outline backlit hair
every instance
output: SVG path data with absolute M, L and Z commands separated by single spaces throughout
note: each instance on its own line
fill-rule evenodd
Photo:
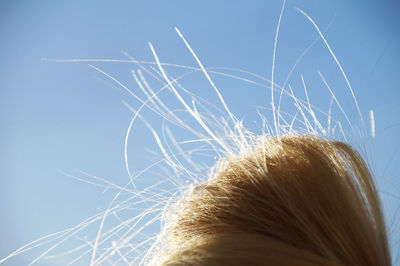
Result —
M 223 165 L 208 182 L 195 186 L 176 206 L 165 227 L 166 240 L 162 248 L 153 258 L 152 264 L 157 265 L 358 265 L 391 265 L 388 241 L 381 205 L 370 171 L 358 152 L 345 143 L 327 140 L 312 136 L 284 136 L 266 138 L 252 153 L 241 157 L 224 159 Z

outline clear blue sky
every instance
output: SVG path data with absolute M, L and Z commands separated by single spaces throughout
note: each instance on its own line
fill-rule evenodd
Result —
M 103 189 L 71 179 L 59 173 L 57 169 L 73 174 L 79 169 L 122 185 L 128 181 L 123 158 L 124 137 L 132 115 L 121 101 L 126 101 L 137 108 L 138 102 L 130 98 L 112 81 L 84 63 L 58 63 L 41 60 L 43 58 L 63 59 L 86 58 L 126 59 L 121 50 L 140 60 L 155 61 L 147 43 L 151 41 L 163 62 L 192 66 L 198 66 L 174 30 L 176 25 L 188 40 L 206 67 L 232 67 L 246 70 L 270 78 L 274 36 L 282 1 L 273 0 L 241 1 L 163 1 L 159 0 L 139 1 L 35 1 L 0 1 L 0 120 L 1 124 L 0 213 L 0 259 L 26 243 L 42 236 L 78 223 L 106 206 L 112 194 L 102 193 Z M 352 141 L 362 146 L 380 185 L 389 217 L 393 218 L 395 210 L 399 207 L 400 185 L 400 140 L 400 74 L 399 70 L 400 54 L 400 3 L 395 0 L 307 0 L 288 0 L 282 21 L 276 58 L 275 81 L 282 85 L 288 72 L 300 54 L 318 35 L 313 27 L 294 7 L 299 7 L 308 13 L 323 30 L 330 24 L 325 34 L 349 78 L 359 102 L 364 119 L 368 122 L 370 109 L 375 111 L 376 139 L 366 137 L 361 141 Z M 329 99 L 316 71 L 321 71 L 337 94 L 355 127 L 360 127 L 359 119 L 344 81 L 323 43 L 319 41 L 304 58 L 292 78 L 292 83 L 298 85 L 302 73 L 308 85 L 312 103 L 326 111 Z M 268 92 L 228 78 L 214 77 L 233 112 L 240 118 L 255 117 L 255 106 L 269 106 Z M 139 126 L 132 137 L 130 153 L 133 167 L 139 171 L 151 162 L 145 148 L 156 149 L 154 142 L 143 126 Z M 92 63 L 125 83 L 135 92 L 138 88 L 130 74 L 135 65 L 111 63 Z M 212 102 L 217 102 L 210 86 L 202 87 L 208 83 L 199 75 L 185 80 L 185 87 Z M 8 265 L 25 265 L 36 253 L 11 259 Z M 171 75 L 178 75 L 177 70 L 169 69 Z M 304 98 L 301 88 L 297 88 L 299 96 Z M 398 241 L 400 227 L 396 228 Z

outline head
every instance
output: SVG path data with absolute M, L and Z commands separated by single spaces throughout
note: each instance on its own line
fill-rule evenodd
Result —
M 391 265 L 385 225 L 379 198 L 371 175 L 366 164 L 357 152 L 347 144 L 311 136 L 285 136 L 266 139 L 249 154 L 235 158 L 226 158 L 223 165 L 209 181 L 193 188 L 176 206 L 176 211 L 165 227 L 166 241 L 161 250 L 155 255 L 153 262 L 158 265 Z

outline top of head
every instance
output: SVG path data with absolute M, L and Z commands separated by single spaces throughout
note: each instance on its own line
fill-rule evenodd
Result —
M 167 222 L 165 247 L 153 258 L 153 263 L 165 265 L 391 265 L 387 236 L 379 198 L 373 181 L 367 166 L 358 153 L 348 145 L 341 142 L 331 141 L 311 136 L 285 136 L 277 138 L 268 138 L 249 155 L 238 158 L 227 158 L 228 162 L 207 182 L 197 186 L 178 203 L 172 219 Z

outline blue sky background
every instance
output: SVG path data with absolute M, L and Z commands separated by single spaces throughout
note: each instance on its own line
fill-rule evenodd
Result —
M 123 151 L 124 137 L 132 115 L 121 101 L 126 101 L 136 108 L 139 104 L 129 97 L 109 79 L 84 63 L 59 63 L 46 61 L 41 58 L 65 59 L 84 58 L 127 59 L 120 51 L 125 51 L 139 60 L 154 61 L 147 42 L 152 42 L 162 62 L 196 66 L 196 63 L 174 30 L 174 26 L 178 27 L 190 43 L 206 67 L 231 67 L 240 68 L 270 78 L 274 36 L 282 1 L 162 1 L 158 0 L 140 1 L 0 1 L 0 121 L 1 125 L 0 212 L 0 259 L 28 242 L 78 223 L 106 206 L 112 194 L 103 193 L 101 188 L 76 181 L 59 173 L 57 169 L 73 174 L 79 169 L 104 178 L 118 184 L 124 184 L 129 180 L 124 168 Z M 357 96 L 364 118 L 368 122 L 368 110 L 375 110 L 376 138 L 365 137 L 358 141 L 351 139 L 363 150 L 377 178 L 391 224 L 400 219 L 395 213 L 399 206 L 400 186 L 399 176 L 400 152 L 400 75 L 399 70 L 400 48 L 400 3 L 395 0 L 324 0 L 288 0 L 282 21 L 276 58 L 275 81 L 281 85 L 300 53 L 318 36 L 313 27 L 294 7 L 299 7 L 308 13 L 322 29 L 331 24 L 325 35 L 347 74 Z M 298 84 L 302 73 L 310 89 L 309 93 L 312 103 L 327 111 L 329 99 L 317 74 L 318 69 L 322 72 L 342 103 L 355 127 L 361 127 L 353 102 L 338 69 L 321 40 L 306 55 L 293 76 L 293 84 Z M 214 77 L 233 112 L 239 117 L 255 118 L 255 105 L 269 107 L 269 92 L 228 78 Z M 144 127 L 139 124 L 132 138 L 130 149 L 132 167 L 140 170 L 151 162 L 145 149 L 156 149 L 154 142 Z M 98 67 L 122 81 L 134 91 L 138 89 L 129 71 L 136 65 L 109 63 L 93 63 Z M 202 76 L 185 79 L 185 87 L 214 103 L 216 98 Z M 7 265 L 24 265 L 35 256 L 27 254 L 10 260 Z M 393 226 L 395 240 L 400 241 L 400 227 Z M 299 97 L 304 97 L 302 90 L 298 88 Z M 177 70 L 168 69 L 173 76 Z

